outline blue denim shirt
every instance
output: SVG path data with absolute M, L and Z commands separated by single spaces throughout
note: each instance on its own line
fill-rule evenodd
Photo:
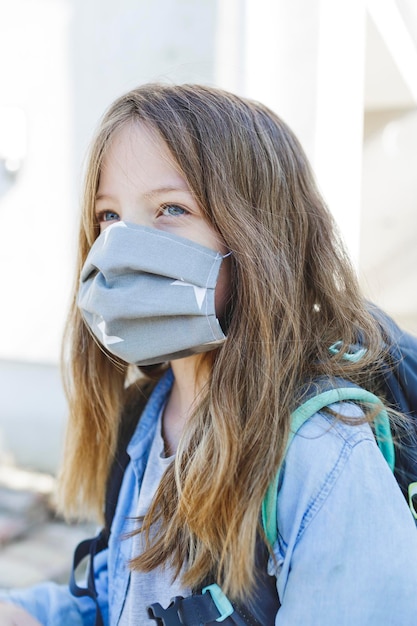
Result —
M 277 576 L 277 588 L 282 606 L 274 619 L 277 626 L 412 626 L 417 623 L 417 531 L 411 515 L 393 476 L 381 454 L 368 425 L 346 425 L 319 412 L 304 424 L 294 439 L 286 456 L 277 504 L 278 540 L 274 548 L 275 558 L 268 563 L 269 573 Z M 96 584 L 106 626 L 117 626 L 126 596 L 129 578 L 128 562 L 131 555 L 131 540 L 122 538 L 131 527 L 128 520 L 135 515 L 137 499 L 158 416 L 172 385 L 172 373 L 168 372 L 158 384 L 146 408 L 128 448 L 131 459 L 123 481 L 108 549 L 97 556 L 95 562 Z M 72 597 L 67 587 L 45 583 L 30 589 L 12 591 L 0 599 L 15 602 L 31 613 L 45 626 L 94 626 L 95 610 L 91 599 Z M 357 414 L 356 406 L 346 404 L 336 407 L 352 417 Z

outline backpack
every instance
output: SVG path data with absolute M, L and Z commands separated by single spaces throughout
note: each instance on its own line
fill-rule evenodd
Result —
M 393 428 L 386 411 L 377 396 L 349 382 L 339 379 L 331 382 L 319 379 L 311 384 L 303 395 L 303 401 L 292 414 L 291 436 L 287 444 L 287 449 L 300 427 L 315 413 L 336 402 L 349 401 L 380 405 L 380 410 L 374 421 L 375 436 L 382 453 L 390 466 L 404 495 L 408 501 L 413 516 L 417 521 L 417 338 L 401 330 L 393 320 L 378 308 L 372 312 L 381 325 L 388 356 L 382 368 L 380 384 L 382 394 L 389 405 L 409 417 L 408 424 L 400 430 Z M 120 488 L 129 459 L 126 448 L 136 428 L 138 420 L 156 383 L 152 381 L 129 387 L 122 417 L 117 450 L 107 484 L 105 508 L 105 525 L 97 537 L 81 542 L 75 550 L 69 590 L 77 597 L 88 596 L 93 599 L 97 606 L 95 626 L 103 626 L 94 582 L 93 557 L 107 547 Z M 251 626 L 263 626 L 248 607 L 230 602 L 218 585 L 214 584 L 205 587 L 187 598 L 175 598 L 165 610 L 157 602 L 149 607 L 149 615 L 162 626 L 190 625 L 221 621 L 226 625 Z M 276 509 L 280 475 L 280 469 L 269 487 L 262 504 L 262 522 L 264 531 L 270 545 L 274 545 L 277 537 Z M 86 556 L 90 563 L 86 588 L 79 587 L 75 581 L 75 570 Z M 360 358 L 362 346 L 353 346 L 346 359 Z M 279 609 L 279 599 L 277 605 L 271 609 L 271 614 Z M 335 352 L 339 347 L 335 344 L 329 350 Z M 399 444 L 394 448 L 394 439 Z
M 379 309 L 375 309 L 373 313 L 375 318 L 380 322 L 387 350 L 387 358 L 383 365 L 381 384 L 382 394 L 390 406 L 409 418 L 407 423 L 399 429 L 391 425 L 392 435 L 397 444 L 395 452 L 396 456 L 394 474 L 401 489 L 409 504 L 413 517 L 417 521 L 417 376 L 417 337 L 404 331 L 385 313 Z

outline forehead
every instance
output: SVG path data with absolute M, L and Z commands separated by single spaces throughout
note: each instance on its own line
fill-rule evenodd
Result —
M 124 181 L 127 184 L 151 184 L 165 180 L 171 184 L 179 184 L 185 180 L 185 176 L 171 154 L 167 145 L 158 132 L 142 122 L 132 122 L 123 126 L 114 133 L 107 147 L 102 160 L 100 169 L 99 188 L 109 183 L 113 183 L 116 179 L 120 182 Z
M 172 155 L 166 143 L 156 130 L 141 122 L 132 122 L 121 127 L 114 132 L 103 155 L 99 171 L 97 194 L 103 194 L 112 193 L 116 190 L 126 190 L 135 188 L 138 193 L 146 193 L 149 189 L 174 187 L 189 190 L 189 186 L 184 174 Z

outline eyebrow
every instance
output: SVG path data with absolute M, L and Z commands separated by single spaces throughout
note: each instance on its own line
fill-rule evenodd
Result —
M 190 191 L 187 186 L 166 186 L 158 188 L 149 191 L 144 194 L 143 194 L 145 198 L 153 198 L 153 197 L 167 193 L 174 192 L 183 192 L 190 193 Z
M 162 195 L 166 193 L 175 192 L 187 193 L 191 193 L 188 187 L 184 186 L 185 187 L 175 186 L 164 186 L 147 191 L 143 195 L 144 198 L 151 199 L 158 195 Z M 111 194 L 97 193 L 95 199 L 97 201 L 107 199 L 112 199 Z

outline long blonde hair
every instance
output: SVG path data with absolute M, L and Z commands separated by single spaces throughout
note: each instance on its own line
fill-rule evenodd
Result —
M 194 588 L 211 572 L 227 592 L 237 599 L 253 588 L 255 578 L 254 557 L 262 497 L 282 460 L 296 393 L 303 381 L 320 376 L 340 376 L 369 386 L 381 356 L 379 331 L 360 293 L 355 275 L 338 237 L 333 221 L 317 190 L 308 162 L 296 137 L 282 120 L 262 105 L 216 89 L 194 85 L 171 86 L 145 85 L 121 97 L 108 110 L 92 145 L 86 177 L 77 275 L 98 232 L 93 213 L 102 159 L 116 132 L 123 126 L 139 120 L 155 130 L 166 143 L 208 221 L 217 229 L 232 255 L 231 295 L 226 322 L 228 339 L 216 354 L 211 354 L 211 374 L 180 443 L 174 464 L 165 474 L 141 529 L 147 534 L 153 521 L 160 520 L 159 532 L 149 541 L 147 550 L 133 561 L 133 567 L 147 571 L 165 563 L 172 564 L 178 575 L 184 564 L 183 583 Z M 128 369 L 124 363 L 111 359 L 98 347 L 87 330 L 76 307 L 76 284 L 65 337 L 64 369 L 70 414 L 61 484 L 62 505 L 68 513 L 102 512 L 107 474 L 114 455 Z M 368 350 L 360 363 L 345 362 L 339 356 L 329 354 L 328 347 L 340 339 L 346 347 L 360 337 Z

